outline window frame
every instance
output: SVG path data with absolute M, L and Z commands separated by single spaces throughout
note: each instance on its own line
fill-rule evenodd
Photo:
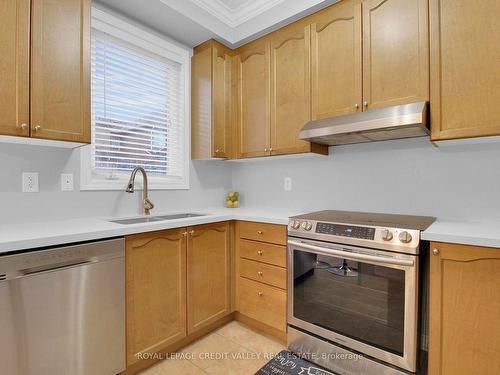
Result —
M 173 42 L 149 32 L 99 9 L 92 7 L 92 14 L 91 27 L 139 47 L 145 50 L 169 59 L 180 64 L 184 80 L 184 115 L 183 178 L 152 176 L 148 176 L 148 188 L 152 190 L 189 190 L 191 143 L 190 125 L 191 121 L 191 105 L 190 101 L 191 91 L 191 63 L 192 49 L 178 45 Z M 87 145 L 80 148 L 80 190 L 124 190 L 129 179 L 129 174 L 118 174 L 115 179 L 110 179 L 103 174 L 95 173 L 92 166 L 92 145 Z M 142 179 L 138 179 L 139 185 L 142 186 Z

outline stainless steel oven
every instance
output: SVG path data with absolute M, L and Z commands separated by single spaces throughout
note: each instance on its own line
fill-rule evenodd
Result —
M 355 215 L 349 217 L 351 224 L 341 220 L 337 215 L 329 213 L 334 216 L 327 221 L 325 217 L 319 216 L 291 218 L 289 229 L 288 252 L 288 325 L 293 329 L 297 329 L 368 357 L 411 372 L 416 372 L 419 335 L 419 230 L 413 227 L 405 229 L 397 228 L 394 222 L 392 227 L 377 227 L 372 220 L 368 223 Z
M 417 331 L 418 313 L 417 309 L 418 293 L 418 262 L 416 256 L 379 251 L 349 246 L 323 243 L 318 241 L 291 239 L 288 244 L 289 283 L 288 310 L 288 322 L 292 325 L 362 353 L 411 371 L 415 371 L 416 365 Z M 345 264 L 354 275 L 345 275 L 335 272 Z

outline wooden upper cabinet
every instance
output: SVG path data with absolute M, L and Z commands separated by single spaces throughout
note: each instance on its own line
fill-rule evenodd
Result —
M 316 120 L 356 112 L 362 110 L 362 69 L 361 4 L 360 0 L 347 0 L 334 5 L 316 14 L 311 25 L 311 52 L 312 74 L 312 118 Z
M 270 58 L 270 46 L 268 42 L 264 41 L 257 41 L 244 46 L 238 51 L 237 62 L 238 92 L 237 91 L 238 109 L 237 122 L 238 144 L 238 157 L 242 158 L 251 157 L 266 156 L 270 155 Z
M 127 362 L 128 366 L 140 360 L 136 354 L 143 352 L 155 352 L 186 337 L 186 228 L 181 228 L 157 232 L 134 235 L 126 237 L 126 298 L 127 320 L 126 324 L 127 336 Z
M 270 36 L 271 72 L 271 155 L 307 152 L 311 150 L 310 143 L 299 139 L 299 131 L 311 118 L 310 95 L 311 91 L 310 66 L 310 26 L 304 27 L 299 24 L 297 28 L 293 25 L 280 30 Z
M 429 375 L 466 375 L 470 374 L 495 375 L 500 373 L 500 249 L 439 243 L 432 243 L 431 247 L 430 264 L 430 312 Z
M 229 222 L 224 222 L 193 227 L 188 228 L 187 272 L 188 276 L 187 281 L 188 292 L 187 297 L 187 319 L 188 335 L 208 325 L 231 313 L 231 261 L 231 242 L 230 226 Z
M 496 0 L 486 0 L 473 2 L 465 0 L 446 1 L 442 0 L 430 0 L 431 85 L 431 136 L 433 140 L 439 140 L 500 135 L 500 51 L 498 37 L 500 33 L 500 23 L 497 18 L 500 13 L 500 2 Z
M 90 113 L 90 0 L 67 0 L 63 1 L 45 0 L 32 1 L 31 60 L 31 131 L 33 137 L 46 139 L 90 143 L 91 138 Z
M 192 159 L 227 158 L 231 157 L 231 107 L 232 79 L 231 75 L 232 57 L 227 48 L 212 40 L 194 49 L 192 61 Z
M 427 101 L 429 97 L 429 79 L 428 0 L 364 0 L 363 5 L 363 96 L 366 109 L 370 109 L 402 104 L 419 101 Z
M 30 0 L 3 0 L 0 11 L 0 44 L 1 48 L 0 57 L 0 135 L 29 136 L 29 69 L 30 23 Z

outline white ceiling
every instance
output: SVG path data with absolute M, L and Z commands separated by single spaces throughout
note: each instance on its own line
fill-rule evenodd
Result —
M 248 41 L 256 38 L 333 3 L 339 0 L 139 0 L 94 0 L 97 4 L 123 15 L 133 20 L 191 47 L 195 46 L 211 38 L 217 39 L 230 47 L 236 47 Z

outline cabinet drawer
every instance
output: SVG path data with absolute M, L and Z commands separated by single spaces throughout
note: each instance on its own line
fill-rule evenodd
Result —
M 286 267 L 286 247 L 241 239 L 239 243 L 240 243 L 240 257 L 258 261 L 282 267 Z
M 239 301 L 239 312 L 244 315 L 254 319 L 282 331 L 286 331 L 286 291 L 240 277 Z
M 239 228 L 240 238 L 242 238 L 271 243 L 282 245 L 286 245 L 287 237 L 287 227 L 284 225 L 269 224 L 263 223 L 253 222 L 239 221 Z
M 240 270 L 240 276 L 277 287 L 279 288 L 286 289 L 286 277 L 287 273 L 286 269 L 271 265 L 241 258 L 239 272 Z

